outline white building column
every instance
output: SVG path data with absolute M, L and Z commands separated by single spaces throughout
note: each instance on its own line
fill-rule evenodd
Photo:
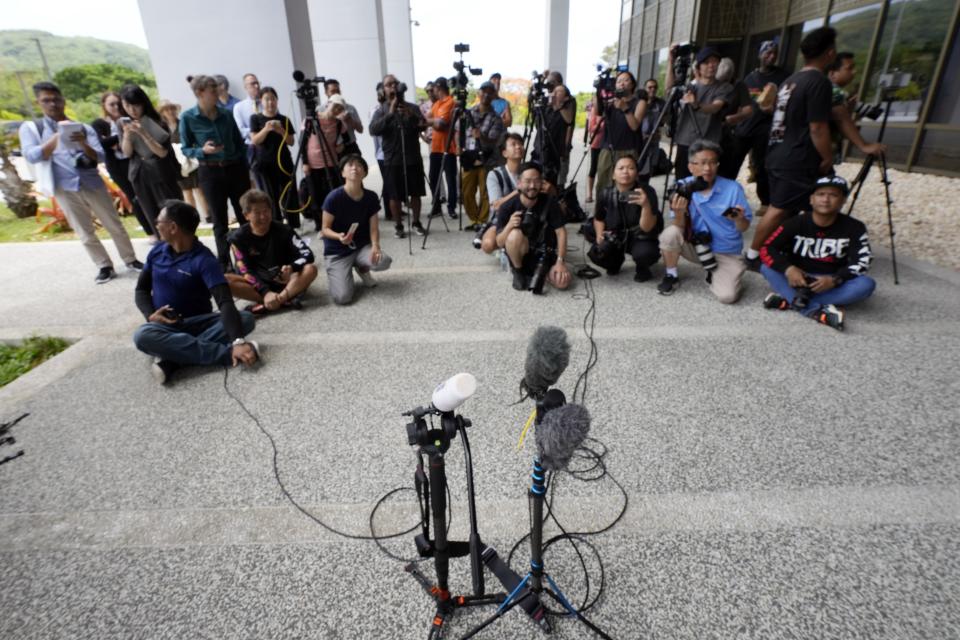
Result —
M 546 10 L 546 27 L 544 68 L 559 71 L 566 79 L 567 63 L 567 54 L 569 23 L 569 0 L 545 0 Z

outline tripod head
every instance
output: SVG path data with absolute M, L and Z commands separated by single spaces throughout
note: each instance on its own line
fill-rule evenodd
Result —
M 470 45 L 463 43 L 454 44 L 454 51 L 459 54 L 459 60 L 453 62 L 453 67 L 457 72 L 455 75 L 449 78 L 449 84 L 451 89 L 451 93 L 457 102 L 460 109 L 465 109 L 467 98 L 467 89 L 469 82 L 466 72 L 467 71 L 474 76 L 480 76 L 483 72 L 482 68 L 475 68 L 464 62 L 463 54 L 470 51 Z
M 297 97 L 303 100 L 307 114 L 315 114 L 318 106 L 319 89 L 325 82 L 325 77 L 319 76 L 312 78 L 307 78 L 303 72 L 296 69 L 293 73 L 293 78 L 298 84 L 296 91 Z

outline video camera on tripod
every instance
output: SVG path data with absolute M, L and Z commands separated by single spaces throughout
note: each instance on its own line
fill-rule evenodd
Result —
M 547 80 L 545 75 L 535 70 L 532 73 L 532 79 L 530 89 L 528 95 L 528 105 L 530 108 L 537 107 L 546 108 L 549 102 L 550 95 L 555 87 L 552 83 Z
M 698 49 L 695 44 L 689 43 L 676 45 L 673 49 L 674 63 L 674 76 L 677 84 L 685 84 Z
M 616 80 L 618 75 L 623 72 L 628 70 L 625 65 L 605 68 L 599 64 L 596 66 L 598 73 L 593 85 L 596 90 L 597 99 L 605 104 L 609 104 L 616 98 L 627 98 L 631 95 L 625 90 L 616 88 Z
M 463 61 L 463 54 L 470 52 L 470 45 L 463 43 L 454 44 L 454 51 L 459 54 L 460 59 L 453 62 L 453 67 L 457 72 L 457 74 L 449 78 L 451 93 L 457 101 L 461 108 L 465 108 L 467 99 L 467 89 L 469 82 L 466 72 L 467 71 L 474 76 L 480 76 L 483 72 L 482 68 L 474 68 Z
M 326 78 L 322 76 L 318 76 L 313 78 L 307 78 L 305 74 L 299 70 L 293 71 L 293 78 L 298 84 L 295 91 L 297 98 L 303 100 L 307 114 L 311 114 L 316 112 L 319 102 L 320 87 L 325 83 Z

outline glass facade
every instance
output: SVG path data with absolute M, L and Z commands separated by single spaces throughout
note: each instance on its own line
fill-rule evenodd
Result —
M 799 44 L 805 33 L 827 23 L 838 31 L 838 50 L 853 52 L 858 74 L 847 90 L 858 95 L 864 103 L 891 102 L 883 142 L 888 145 L 890 163 L 901 168 L 960 175 L 960 60 L 958 41 L 958 0 L 775 0 L 767 2 L 748 0 L 624 0 L 621 15 L 620 59 L 639 77 L 658 77 L 663 85 L 669 43 L 688 41 L 715 46 L 736 62 L 741 75 L 756 67 L 758 43 L 777 36 L 781 43 L 781 64 L 790 71 L 800 67 Z M 865 120 L 860 122 L 864 139 L 877 140 L 881 123 Z

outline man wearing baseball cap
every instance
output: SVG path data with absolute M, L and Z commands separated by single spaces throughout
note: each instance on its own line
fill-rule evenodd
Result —
M 715 48 L 706 46 L 697 53 L 695 67 L 696 81 L 689 84 L 681 100 L 674 142 L 677 146 L 676 167 L 677 180 L 691 176 L 688 167 L 688 148 L 695 140 L 705 140 L 719 144 L 722 136 L 722 118 L 720 113 L 733 97 L 733 87 L 727 82 L 720 82 L 715 79 L 721 56 Z M 679 45 L 675 44 L 670 49 L 667 69 L 665 95 L 669 95 L 673 86 L 687 83 L 687 78 L 676 78 L 674 72 L 674 63 Z
M 825 176 L 817 179 L 810 201 L 812 211 L 788 219 L 767 238 L 760 251 L 762 273 L 774 291 L 762 301 L 765 308 L 782 310 L 793 309 L 818 322 L 842 331 L 845 325 L 845 312 L 841 307 L 864 300 L 872 294 L 877 283 L 865 274 L 872 260 L 866 227 L 861 221 L 840 213 L 849 191 L 849 184 L 841 176 Z

